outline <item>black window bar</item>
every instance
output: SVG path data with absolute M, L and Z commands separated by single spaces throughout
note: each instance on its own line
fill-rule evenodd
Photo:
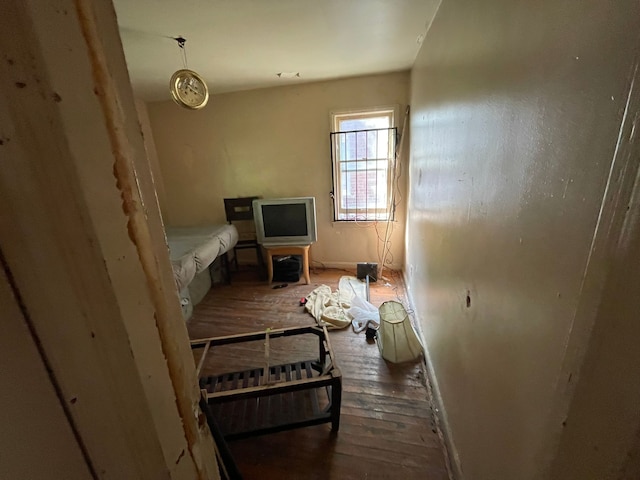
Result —
M 332 185 L 333 215 L 334 221 L 380 221 L 393 220 L 395 210 L 389 203 L 393 181 L 393 176 L 396 157 L 397 127 L 387 128 L 356 130 L 330 133 L 330 141 L 332 168 Z

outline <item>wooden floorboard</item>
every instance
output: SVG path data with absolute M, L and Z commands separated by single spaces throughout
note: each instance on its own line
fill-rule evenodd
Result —
M 383 360 L 375 343 L 367 342 L 364 333 L 356 334 L 350 328 L 330 331 L 330 339 L 342 376 L 343 388 L 340 431 L 333 435 L 330 423 L 229 442 L 229 446 L 245 479 L 396 479 L 447 480 L 448 476 L 442 446 L 433 425 L 431 408 L 425 384 L 423 363 L 419 362 L 395 365 Z M 298 302 L 320 284 L 325 284 L 335 290 L 341 276 L 355 274 L 345 270 L 313 269 L 311 275 L 312 285 L 291 284 L 284 288 L 274 289 L 261 280 L 257 271 L 242 267 L 240 272 L 233 272 L 231 285 L 215 285 L 200 304 L 195 307 L 193 316 L 187 325 L 191 339 L 251 332 L 272 328 L 315 325 L 315 321 Z M 262 341 L 247 344 L 218 347 L 208 356 L 202 371 L 208 375 L 237 371 L 261 366 L 264 359 L 264 346 Z M 302 338 L 271 339 L 270 361 L 272 365 L 313 358 L 318 350 L 316 337 L 309 335 Z M 385 272 L 386 281 L 371 283 L 371 303 L 377 306 L 388 300 L 399 300 L 408 308 L 402 278 L 393 272 Z

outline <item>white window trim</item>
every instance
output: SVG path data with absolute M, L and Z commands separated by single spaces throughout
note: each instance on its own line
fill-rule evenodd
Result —
M 397 103 L 393 105 L 385 105 L 370 107 L 342 109 L 333 109 L 329 112 L 330 132 L 335 132 L 336 125 L 335 124 L 335 117 L 339 115 L 364 114 L 385 111 L 393 111 L 393 125 L 390 127 L 397 127 L 398 118 L 400 107 Z

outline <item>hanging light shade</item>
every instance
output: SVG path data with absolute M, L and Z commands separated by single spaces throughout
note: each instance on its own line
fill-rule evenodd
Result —
M 379 307 L 380 319 L 380 325 L 377 334 L 377 341 L 382 357 L 386 360 L 395 363 L 399 363 L 418 359 L 422 350 L 422 345 L 410 321 L 408 314 L 402 304 L 396 301 L 386 301 Z
M 169 88 L 173 99 L 178 105 L 193 110 L 198 110 L 202 108 L 207 104 L 209 97 L 209 93 L 207 85 L 203 77 L 187 67 L 186 46 L 186 39 L 180 36 L 172 39 L 177 41 L 182 57 L 184 68 L 180 69 L 173 74 L 170 80 Z

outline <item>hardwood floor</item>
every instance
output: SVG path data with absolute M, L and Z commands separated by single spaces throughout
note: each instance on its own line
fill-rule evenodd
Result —
M 330 331 L 330 339 L 342 376 L 342 401 L 340 431 L 332 435 L 330 423 L 228 442 L 244 479 L 400 479 L 448 480 L 444 453 L 433 423 L 422 363 L 392 364 L 383 360 L 375 343 L 367 343 L 364 333 L 357 334 L 350 328 Z M 211 337 L 293 326 L 314 325 L 316 320 L 299 305 L 299 300 L 322 283 L 335 289 L 341 276 L 355 274 L 344 270 L 316 269 L 311 272 L 311 285 L 291 284 L 285 288 L 273 289 L 258 278 L 257 272 L 249 270 L 232 273 L 232 285 L 216 285 L 196 308 L 188 326 L 191 338 Z M 208 374 L 234 371 L 256 365 L 264 359 L 264 346 L 259 342 L 252 346 L 224 346 L 214 352 L 204 368 Z M 388 282 L 381 281 L 371 284 L 371 303 L 378 306 L 385 300 L 400 300 L 408 309 L 403 282 L 399 274 L 385 272 Z M 317 341 L 295 341 L 288 338 L 289 342 L 275 347 L 273 362 L 285 361 L 306 351 L 317 354 Z

